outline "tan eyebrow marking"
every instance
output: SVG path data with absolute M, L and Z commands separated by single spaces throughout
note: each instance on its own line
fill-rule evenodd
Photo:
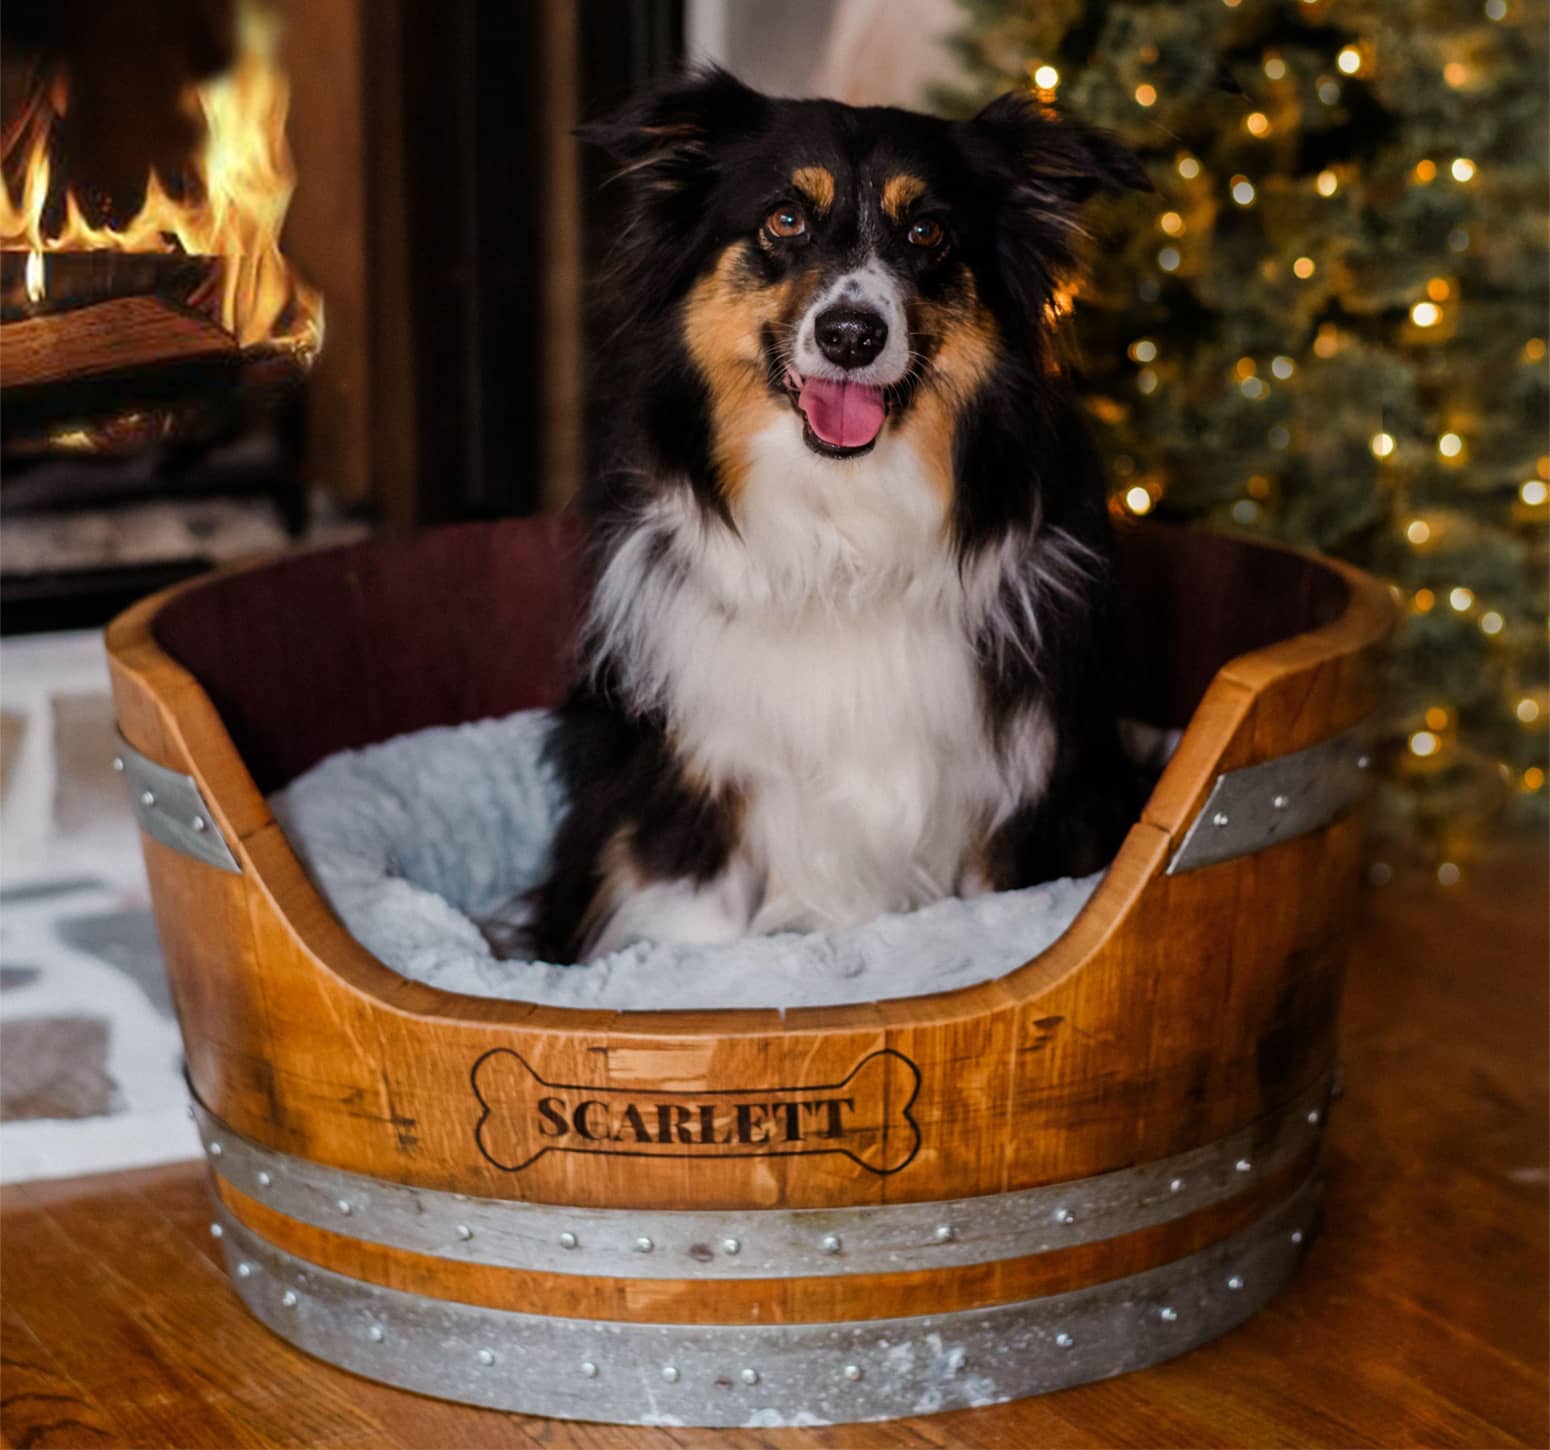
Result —
M 907 173 L 900 173 L 889 177 L 883 188 L 881 202 L 883 212 L 894 222 L 902 221 L 909 207 L 925 193 L 925 183 L 921 178 Z
M 827 212 L 833 205 L 835 194 L 835 182 L 832 173 L 824 168 L 816 166 L 805 166 L 796 170 L 791 177 L 792 185 L 821 213 Z

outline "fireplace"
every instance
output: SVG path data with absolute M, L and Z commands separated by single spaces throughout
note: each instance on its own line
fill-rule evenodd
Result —
M 0 19 L 4 194 L 0 214 L 0 627 L 9 632 L 99 623 L 134 596 L 216 563 L 382 528 L 533 512 L 569 499 L 585 462 L 587 330 L 582 290 L 611 229 L 596 163 L 577 154 L 572 127 L 681 60 L 684 18 L 672 0 L 114 0 L 9 0 Z

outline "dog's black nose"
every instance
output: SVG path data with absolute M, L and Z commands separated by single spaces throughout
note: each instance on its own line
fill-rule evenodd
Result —
M 832 307 L 818 316 L 815 324 L 817 345 L 830 361 L 846 369 L 863 367 L 872 362 L 887 341 L 887 324 L 881 316 L 872 311 L 846 307 Z

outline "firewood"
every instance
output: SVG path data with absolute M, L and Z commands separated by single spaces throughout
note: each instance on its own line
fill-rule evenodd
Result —
M 0 325 L 0 388 L 6 390 L 60 384 L 174 364 L 236 362 L 239 350 L 235 339 L 208 319 L 183 312 L 155 297 L 141 296 L 120 298 L 73 310 Z

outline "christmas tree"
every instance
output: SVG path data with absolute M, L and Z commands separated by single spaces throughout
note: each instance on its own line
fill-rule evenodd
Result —
M 1011 86 L 1120 135 L 1146 162 L 1159 194 L 1110 203 L 1090 219 L 1101 240 L 1076 291 L 1075 321 L 1085 393 L 1110 465 L 1115 510 L 1207 524 L 1333 552 L 1390 580 L 1404 618 L 1392 649 L 1379 822 L 1383 838 L 1424 852 L 1446 884 L 1505 821 L 1543 821 L 1547 796 L 1547 529 L 1550 507 L 1546 338 L 1550 288 L 1546 84 L 1547 0 L 961 0 L 966 26 L 956 41 L 970 88 L 935 100 L 959 114 Z

